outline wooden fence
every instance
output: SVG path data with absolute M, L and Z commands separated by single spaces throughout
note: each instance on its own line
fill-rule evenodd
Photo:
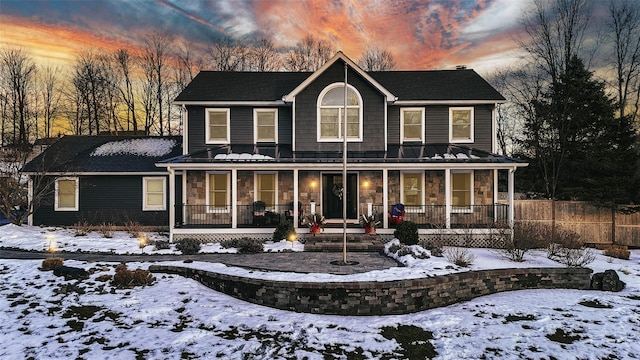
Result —
M 626 215 L 618 212 L 614 212 L 610 209 L 597 207 L 587 202 L 575 201 L 529 200 L 516 200 L 514 205 L 515 221 L 535 222 L 551 226 L 555 223 L 556 227 L 573 231 L 579 234 L 585 243 L 604 244 L 615 244 L 640 247 L 640 213 Z

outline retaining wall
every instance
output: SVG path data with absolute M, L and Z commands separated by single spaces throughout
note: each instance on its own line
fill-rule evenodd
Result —
M 471 271 L 425 278 L 379 282 L 296 282 L 274 281 L 241 277 L 176 266 L 153 265 L 149 268 L 152 272 L 175 274 L 194 279 L 212 289 L 249 302 L 284 310 L 310 313 L 344 315 L 386 315 L 410 313 L 448 305 L 495 293 L 514 290 L 559 288 L 574 289 L 589 289 L 592 269 L 583 268 L 520 268 Z

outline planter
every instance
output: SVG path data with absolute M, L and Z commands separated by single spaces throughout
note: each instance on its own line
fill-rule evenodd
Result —
M 321 231 L 321 226 L 319 224 L 315 224 L 310 228 L 310 232 L 315 235 L 315 234 L 319 234 Z
M 366 234 L 375 235 L 376 233 L 376 228 L 375 226 L 365 225 L 364 229 Z

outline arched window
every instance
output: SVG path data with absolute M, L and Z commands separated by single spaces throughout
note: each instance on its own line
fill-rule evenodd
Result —
M 318 141 L 342 141 L 344 114 L 344 83 L 335 83 L 328 86 L 320 93 L 317 104 L 318 110 L 317 120 L 318 124 Z M 347 139 L 351 141 L 362 141 L 362 98 L 355 88 L 349 85 L 347 87 Z

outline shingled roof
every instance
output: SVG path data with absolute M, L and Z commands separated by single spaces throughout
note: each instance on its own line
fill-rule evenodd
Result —
M 228 72 L 202 71 L 193 80 L 175 99 L 176 103 L 197 102 L 235 101 L 246 102 L 269 101 L 281 101 L 283 97 L 289 93 L 312 74 L 308 72 Z M 369 75 L 397 97 L 397 101 L 446 101 L 450 100 L 471 101 L 477 100 L 488 101 L 502 101 L 506 99 L 473 70 L 468 69 L 463 70 L 401 71 L 368 72 Z
M 28 173 L 83 173 L 90 172 L 94 173 L 123 172 L 161 172 L 166 170 L 154 166 L 157 162 L 163 159 L 174 157 L 182 154 L 182 136 L 163 137 L 145 136 L 140 137 L 96 136 L 64 136 L 25 166 L 24 171 Z

